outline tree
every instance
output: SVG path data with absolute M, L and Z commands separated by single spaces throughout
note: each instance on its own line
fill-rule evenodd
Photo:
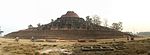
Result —
M 89 17 L 91 16 L 87 16 L 86 19 L 86 29 L 88 30 L 91 26 L 92 22 L 92 18 Z
M 28 27 L 29 29 L 34 27 L 30 24 Z
M 0 35 L 4 32 L 2 31 L 1 30 L 1 26 L 0 28 Z
M 122 23 L 123 22 L 119 22 L 117 23 L 113 23 L 111 27 L 111 28 L 119 31 L 123 30 Z
M 86 16 L 86 20 L 88 23 L 92 23 L 92 18 L 89 17 L 91 16 Z
M 37 26 L 40 27 L 41 25 L 42 24 L 38 23 Z
M 101 23 L 102 23 L 100 19 L 101 19 L 98 15 L 94 15 L 92 18 L 93 23 L 92 21 L 92 23 L 99 25 L 101 25 Z
M 104 19 L 104 26 L 107 27 L 108 27 L 108 20 L 106 19 Z
M 51 22 L 54 22 L 53 18 L 52 20 L 51 18 Z

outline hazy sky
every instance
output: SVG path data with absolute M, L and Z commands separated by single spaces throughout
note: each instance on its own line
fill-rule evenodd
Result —
M 23 29 L 26 29 L 29 24 L 31 24 L 34 26 L 39 23 L 44 24 L 50 23 L 51 19 L 55 19 L 59 17 L 63 14 L 64 14 L 68 11 L 73 11 L 77 13 L 80 17 L 84 18 L 89 15 L 89 16 L 98 15 L 103 19 L 108 19 L 109 25 L 111 25 L 111 23 L 116 22 L 122 21 L 123 23 L 124 30 L 122 31 L 130 31 L 134 32 L 145 31 L 150 31 L 150 20 L 150 1 L 148 0 L 0 0 L 0 25 L 2 29 L 5 33 L 4 34 Z

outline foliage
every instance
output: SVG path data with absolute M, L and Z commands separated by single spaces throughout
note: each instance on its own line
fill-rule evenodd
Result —
M 30 24 L 29 26 L 28 24 L 28 27 L 29 29 L 34 27 Z
M 0 34 L 4 33 L 3 32 L 2 30 L 1 32 L 1 26 L 0 29 Z
M 108 20 L 106 19 L 104 19 L 104 26 L 107 27 L 108 27 Z
M 96 24 L 97 25 L 101 25 L 102 21 L 99 19 L 101 19 L 98 15 L 94 15 L 92 18 L 92 23 Z
M 89 15 L 88 17 L 87 15 L 86 20 L 88 23 L 92 23 L 92 17 L 91 19 Z
M 123 30 L 122 23 L 123 22 L 119 22 L 117 23 L 113 23 L 111 27 L 111 28 L 119 31 Z
M 141 32 L 137 33 L 137 35 L 144 36 L 150 36 L 150 32 Z
M 52 20 L 51 18 L 51 22 L 54 22 L 53 18 Z
M 37 26 L 40 27 L 41 25 L 42 24 L 38 23 Z

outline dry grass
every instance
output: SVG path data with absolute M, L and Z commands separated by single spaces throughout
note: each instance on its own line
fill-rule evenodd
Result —
M 50 42 L 52 41 L 48 42 L 31 42 L 31 40 L 27 39 L 23 39 L 19 40 L 19 42 L 14 41 L 14 39 L 8 39 L 0 38 L 0 55 L 13 55 L 11 54 L 16 55 L 32 55 L 37 53 L 37 51 L 39 51 L 49 48 L 55 48 L 53 47 L 58 48 L 62 48 L 74 50 L 74 47 L 81 45 L 91 45 L 102 44 L 106 45 L 104 44 L 111 44 L 115 42 L 118 42 L 122 41 L 126 43 L 127 42 L 129 42 L 125 39 L 127 38 L 119 38 L 114 40 L 114 39 L 97 39 L 97 41 L 95 42 L 79 42 L 76 40 L 58 40 L 55 42 Z M 142 40 L 150 38 L 148 37 L 143 37 L 141 38 L 136 38 L 134 39 L 139 41 L 134 42 L 134 44 L 131 42 L 126 44 L 128 48 L 129 47 L 134 47 L 134 48 L 130 48 L 123 51 L 125 52 L 129 52 L 128 53 L 132 52 L 134 54 L 133 52 L 136 52 L 138 54 L 143 54 L 147 52 L 149 50 L 145 48 L 150 48 L 149 46 L 144 47 L 142 47 L 146 45 L 140 45 L 143 43 L 147 43 L 147 42 Z M 132 49 L 134 49 L 136 50 L 134 51 L 128 51 Z M 138 45 L 136 48 L 135 46 L 136 45 Z M 58 55 L 59 55 L 59 53 L 55 54 Z M 49 54 L 53 54 L 55 53 L 51 53 Z M 89 52 L 88 52 L 89 54 L 91 53 Z M 138 48 L 140 49 L 136 49 L 137 48 Z M 119 53 L 121 53 L 120 51 Z M 108 54 L 107 52 L 106 54 Z M 140 41 L 141 40 L 143 41 Z

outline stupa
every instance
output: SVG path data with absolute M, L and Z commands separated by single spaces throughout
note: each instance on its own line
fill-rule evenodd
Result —
M 40 39 L 94 39 L 109 38 L 118 38 L 123 37 L 124 33 L 120 31 L 119 31 L 106 27 L 95 24 L 93 24 L 93 23 L 86 20 L 85 20 L 77 15 L 74 11 L 68 11 L 68 12 L 60 17 L 53 21 L 53 19 L 50 23 L 43 25 L 38 25 L 38 27 L 34 27 L 30 26 L 30 28 L 24 30 L 20 30 L 15 32 L 12 32 L 4 36 L 7 38 L 13 38 L 18 37 L 28 39 L 32 37 L 34 37 Z

